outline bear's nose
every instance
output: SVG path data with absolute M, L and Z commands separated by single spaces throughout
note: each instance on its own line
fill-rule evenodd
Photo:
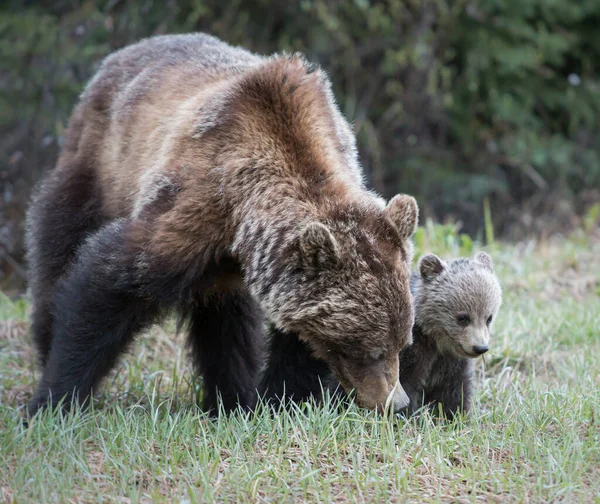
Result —
M 479 355 L 481 355 L 485 353 L 489 350 L 489 347 L 486 345 L 476 345 L 472 347 L 474 352 Z
M 393 407 L 395 414 L 403 410 L 409 406 L 410 400 L 408 396 L 402 386 L 398 382 L 393 392 Z

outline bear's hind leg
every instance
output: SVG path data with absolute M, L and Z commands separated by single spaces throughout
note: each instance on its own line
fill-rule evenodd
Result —
M 46 363 L 52 343 L 52 317 L 50 311 L 51 298 L 56 282 L 68 268 L 78 248 L 87 234 L 97 230 L 100 220 L 97 200 L 94 193 L 94 178 L 84 171 L 72 169 L 52 172 L 42 183 L 34 197 L 28 212 L 26 222 L 27 260 L 29 268 L 29 282 L 32 305 L 32 336 L 42 368 Z
M 86 241 L 79 251 L 67 275 L 58 281 L 53 296 L 53 342 L 46 365 L 34 396 L 30 403 L 28 414 L 33 415 L 38 409 L 56 405 L 60 400 L 65 399 L 64 407 L 68 410 L 73 400 L 82 404 L 86 403 L 94 386 L 110 371 L 118 357 L 134 334 L 154 321 L 158 313 L 158 302 L 140 288 L 140 276 L 135 254 L 127 249 L 126 224 L 120 220 L 104 227 Z
M 217 414 L 219 398 L 225 411 L 229 412 L 239 406 L 245 409 L 251 409 L 255 406 L 262 345 L 264 339 L 262 314 L 257 304 L 248 293 L 241 291 L 212 295 L 201 301 L 192 312 L 190 318 L 189 341 L 195 362 L 204 382 L 204 391 L 203 408 L 213 414 Z

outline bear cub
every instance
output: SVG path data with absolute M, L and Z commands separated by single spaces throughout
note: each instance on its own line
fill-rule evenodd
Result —
M 451 417 L 460 412 L 469 413 L 472 399 L 472 379 L 474 358 L 482 355 L 489 350 L 490 328 L 501 306 L 502 292 L 498 279 L 495 274 L 491 257 L 486 252 L 478 252 L 473 259 L 461 258 L 447 262 L 432 254 L 425 255 L 419 260 L 418 271 L 411 276 L 411 290 L 414 296 L 415 312 L 415 324 L 413 328 L 413 344 L 400 353 L 401 364 L 400 379 L 410 398 L 409 413 L 413 413 L 424 405 L 437 409 L 441 403 L 444 416 Z
M 411 400 L 406 412 L 413 414 L 423 406 L 429 407 L 435 412 L 441 407 L 444 415 L 449 418 L 460 412 L 468 413 L 471 407 L 473 359 L 488 352 L 491 326 L 496 317 L 502 301 L 502 291 L 494 270 L 491 257 L 485 252 L 478 252 L 473 259 L 461 258 L 446 263 L 434 254 L 425 255 L 419 260 L 418 271 L 411 274 L 411 288 L 415 310 L 415 323 L 413 327 L 413 344 L 401 351 L 399 356 L 400 382 Z M 313 359 L 307 347 L 292 334 L 275 334 L 277 329 L 271 328 L 270 350 L 269 359 L 263 375 L 260 391 L 267 400 L 284 399 L 299 402 L 314 397 L 319 399 L 323 391 L 340 392 L 336 381 L 324 364 Z

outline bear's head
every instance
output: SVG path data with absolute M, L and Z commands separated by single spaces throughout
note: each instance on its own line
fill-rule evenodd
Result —
M 417 224 L 418 208 L 415 199 L 406 195 L 397 195 L 385 206 L 371 207 L 367 210 L 345 209 L 333 214 L 326 222 L 312 222 L 301 229 L 293 249 L 287 257 L 292 260 L 284 282 L 272 293 L 275 316 L 272 321 L 283 330 L 294 332 L 309 345 L 315 356 L 327 362 L 345 390 L 355 392 L 357 405 L 381 410 L 389 404 L 396 412 L 408 405 L 409 399 L 399 383 L 398 354 L 406 346 L 412 343 L 412 326 L 415 318 L 410 287 L 410 263 L 412 259 L 412 244 L 410 240 Z
M 447 263 L 432 253 L 424 256 L 419 260 L 419 273 L 420 277 L 415 293 L 416 323 L 422 331 L 434 338 L 439 353 L 448 353 L 457 357 L 478 357 L 489 350 L 490 329 L 502 302 L 502 291 L 494 270 L 491 257 L 486 252 L 478 252 L 473 259 L 460 258 Z

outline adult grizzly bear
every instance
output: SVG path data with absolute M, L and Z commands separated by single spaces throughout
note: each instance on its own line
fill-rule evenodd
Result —
M 57 166 L 42 183 L 28 214 L 28 247 L 33 305 L 33 334 L 44 370 L 29 409 L 30 413 L 59 401 L 85 403 L 97 382 L 108 372 L 134 335 L 175 308 L 187 323 L 192 353 L 205 382 L 205 408 L 214 409 L 220 396 L 225 410 L 254 405 L 265 316 L 283 331 L 294 331 L 329 365 L 346 390 L 356 389 L 358 403 L 369 408 L 381 407 L 391 394 L 396 410 L 407 406 L 408 398 L 398 383 L 398 352 L 410 343 L 414 317 L 409 288 L 410 237 L 414 231 L 418 210 L 413 197 L 399 194 L 387 205 L 363 187 L 353 134 L 335 105 L 326 74 L 298 56 L 259 56 L 202 34 L 154 37 L 109 55 L 86 89 L 72 115 L 64 148 Z

